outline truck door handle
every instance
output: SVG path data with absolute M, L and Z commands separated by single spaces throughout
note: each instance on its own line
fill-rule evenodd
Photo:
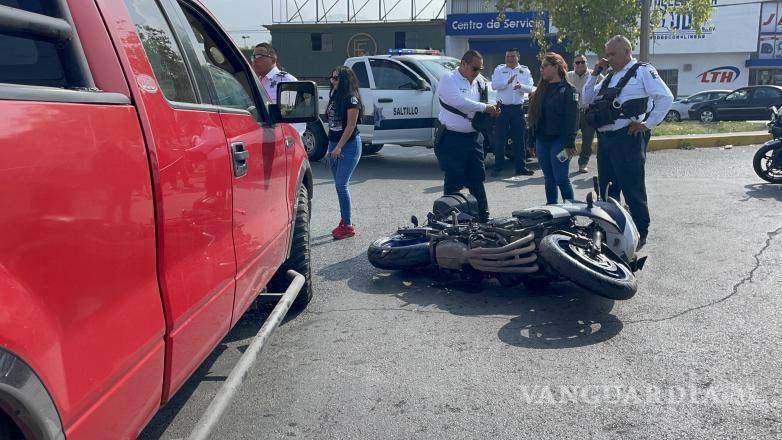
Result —
M 241 177 L 247 174 L 247 161 L 249 157 L 249 151 L 246 150 L 244 144 L 241 142 L 235 142 L 231 144 L 232 155 L 233 169 L 235 177 Z
M 379 98 L 377 102 L 380 103 L 388 103 L 393 102 L 393 99 L 391 98 Z

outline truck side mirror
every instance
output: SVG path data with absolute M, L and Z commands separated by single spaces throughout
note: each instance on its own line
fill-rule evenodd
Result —
M 318 98 L 317 87 L 315 83 L 311 81 L 281 82 L 277 88 L 277 104 L 269 106 L 275 122 L 297 123 L 308 122 L 315 122 L 318 118 Z

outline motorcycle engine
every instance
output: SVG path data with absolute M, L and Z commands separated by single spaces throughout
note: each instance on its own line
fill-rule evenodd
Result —
M 459 270 L 468 264 L 466 254 L 468 246 L 455 238 L 438 242 L 435 249 L 435 257 L 437 265 L 442 268 Z

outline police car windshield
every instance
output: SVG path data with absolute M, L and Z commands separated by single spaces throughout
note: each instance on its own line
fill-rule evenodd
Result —
M 460 61 L 454 58 L 448 57 L 428 57 L 425 59 L 420 60 L 420 64 L 436 78 L 440 79 L 447 74 L 451 73 L 455 69 L 459 67 Z

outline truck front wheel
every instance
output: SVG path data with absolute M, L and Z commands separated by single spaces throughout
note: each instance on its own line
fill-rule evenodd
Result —
M 308 123 L 305 131 L 302 135 L 301 138 L 310 161 L 318 161 L 325 156 L 328 146 L 328 142 L 320 122 L 315 122 L 313 123 Z
M 310 302 L 313 296 L 311 259 L 310 252 L 310 222 L 311 200 L 306 186 L 302 182 L 299 187 L 290 254 L 288 260 L 282 265 L 269 283 L 269 290 L 276 293 L 285 291 L 289 283 L 285 276 L 287 270 L 291 269 L 305 276 L 305 282 L 291 308 L 295 310 L 301 310 Z

